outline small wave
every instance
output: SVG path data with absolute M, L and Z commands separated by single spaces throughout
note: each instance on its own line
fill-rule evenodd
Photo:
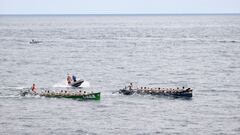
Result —
M 20 95 L 1 95 L 0 98 L 16 98 L 20 97 Z
M 4 62 L 9 61 L 5 58 L 0 58 L 1 63 L 2 62 Z
M 63 88 L 64 87 L 70 87 L 70 86 L 66 84 L 62 84 L 56 83 L 58 84 L 54 84 L 53 87 Z
M 12 97 L 21 99 L 28 98 L 45 98 L 39 95 L 32 95 L 28 94 L 24 96 L 18 95 L 12 96 Z M 5 95 L 5 97 L 6 97 L 6 96 Z
M 29 86 L 4 86 L 6 87 L 2 86 L 4 87 L 0 87 L 0 89 L 14 89 L 21 90 L 27 88 L 29 88 Z
M 18 86 L 14 88 L 17 88 L 15 89 L 21 90 L 27 88 L 29 88 L 29 86 Z
M 60 87 L 58 88 L 65 87 L 71 87 L 67 84 L 66 80 L 62 80 L 53 85 L 53 87 Z
M 84 81 L 81 86 L 82 87 L 86 88 L 89 87 L 90 87 L 90 82 L 86 81 Z

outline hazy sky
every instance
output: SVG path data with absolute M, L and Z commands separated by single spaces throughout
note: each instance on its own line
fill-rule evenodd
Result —
M 240 13 L 240 0 L 0 0 L 0 14 L 129 14 L 152 14 L 185 13 Z

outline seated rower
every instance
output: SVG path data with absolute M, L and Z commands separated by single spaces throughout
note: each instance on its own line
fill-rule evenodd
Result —
M 128 87 L 129 87 L 129 90 L 132 90 L 133 88 L 132 89 L 133 85 L 131 82 Z
M 42 90 L 40 94 L 40 96 L 44 96 L 44 91 Z
M 48 90 L 46 94 L 47 96 L 50 95 L 50 91 Z
M 80 89 L 77 93 L 77 95 L 82 95 L 81 91 Z
M 44 91 L 44 96 L 47 95 L 47 90 Z
M 54 97 L 55 93 L 54 91 L 53 91 L 51 91 L 51 95 L 53 95 Z

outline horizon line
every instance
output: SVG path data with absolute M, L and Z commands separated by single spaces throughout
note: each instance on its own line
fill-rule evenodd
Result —
M 90 15 L 95 16 L 106 16 L 110 15 L 108 16 L 115 15 L 121 15 L 125 16 L 124 15 L 128 16 L 129 14 L 129 16 L 134 15 L 240 15 L 240 13 L 91 13 L 87 14 L 86 12 L 86 14 L 78 13 L 58 13 L 54 14 L 50 13 L 51 14 L 45 13 L 41 13 L 27 14 L 29 13 L 23 14 L 1 14 L 0 12 L 0 16 L 26 16 L 37 15 L 42 16 L 44 15 L 46 16 L 50 15 L 48 16 L 60 15 L 58 16 L 64 15 L 68 15 L 72 16 L 76 15 L 77 17 L 77 15 L 82 16 L 80 15 L 85 16 L 89 16 L 87 15 L 92 16 Z

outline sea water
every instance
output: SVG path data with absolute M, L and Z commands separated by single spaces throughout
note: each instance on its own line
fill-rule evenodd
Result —
M 68 15 L 48 16 L 40 15 L 38 16 L 0 16 L 0 134 L 124 134 L 240 134 L 240 15 L 81 15 Z M 67 73 L 74 74 L 80 79 L 84 79 L 87 83 L 83 89 L 102 93 L 101 101 L 79 101 L 68 99 L 47 98 L 36 96 L 21 97 L 19 93 L 22 89 L 29 88 L 34 82 L 37 87 L 52 90 L 68 89 L 65 81 Z M 176 99 L 169 97 L 145 96 L 136 95 L 130 96 L 125 96 L 114 93 L 129 83 L 133 81 L 134 85 L 150 87 L 165 87 L 172 88 L 185 86 L 193 88 L 193 99 Z M 38 44 L 28 44 L 32 39 L 43 42 Z

